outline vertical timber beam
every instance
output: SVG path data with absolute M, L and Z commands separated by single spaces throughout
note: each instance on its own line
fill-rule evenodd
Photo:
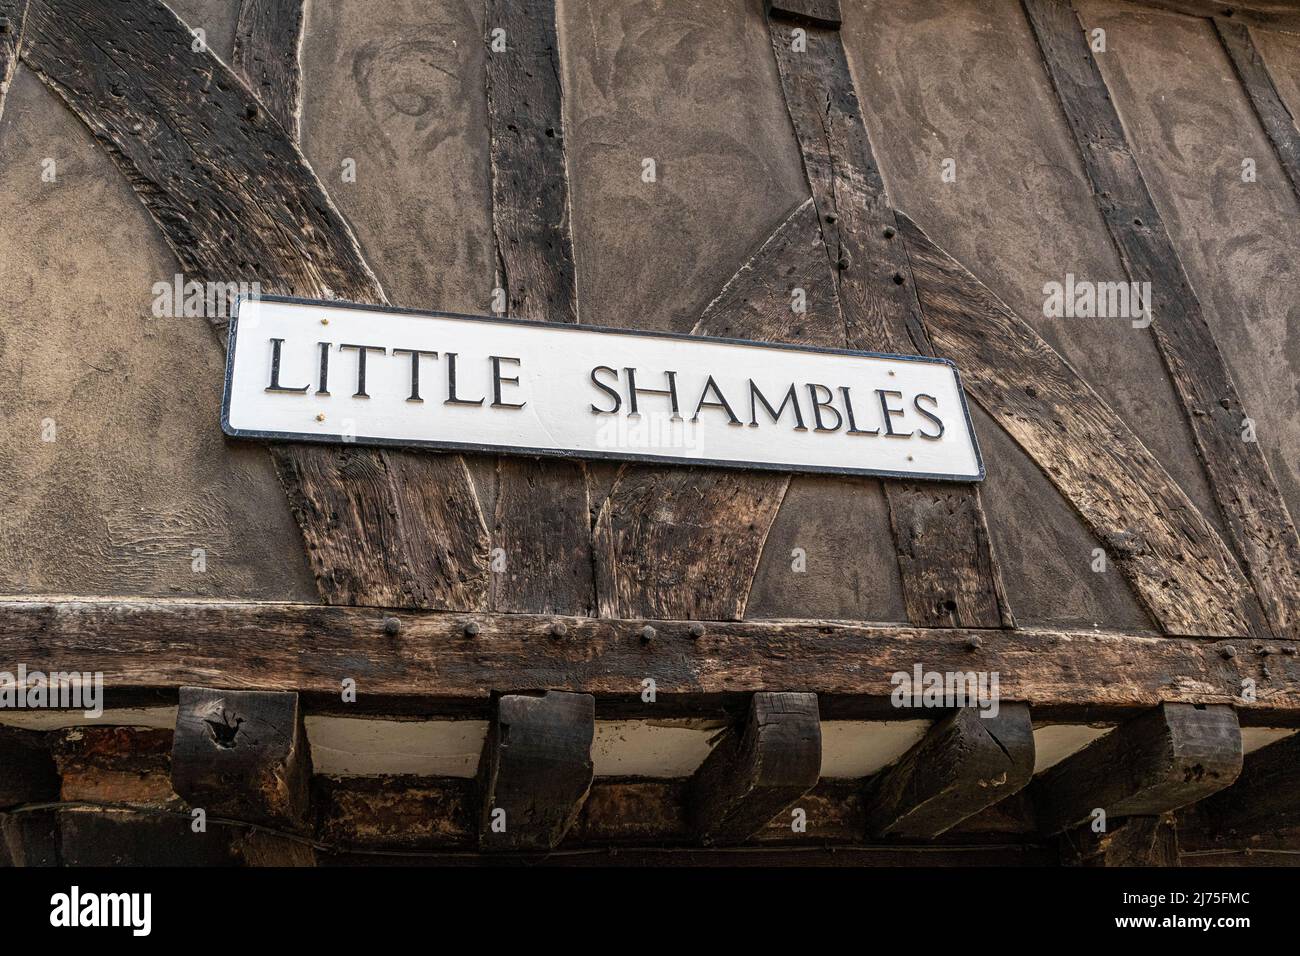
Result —
M 1097 810 L 1104 813 L 1108 830 L 1123 817 L 1160 815 L 1197 802 L 1232 784 L 1242 770 L 1243 754 L 1241 736 L 1235 712 L 1230 706 L 1165 703 L 1131 720 L 1040 775 L 1032 791 L 1042 832 L 1054 834 L 1092 823 Z
M 1099 206 L 1130 280 L 1151 285 L 1152 330 L 1181 402 L 1232 544 L 1261 604 L 1265 621 L 1255 628 L 1287 641 L 1300 636 L 1300 539 L 1258 443 L 1242 441 L 1243 405 L 1125 134 L 1119 115 L 1073 6 L 1064 0 L 1022 0 Z
M 28 0 L 0 0 L 0 117 L 2 117 L 6 95 L 18 63 L 20 42 L 25 18 L 25 13 Z
M 592 742 L 594 737 L 594 696 L 552 691 L 540 696 L 509 695 L 498 697 L 480 761 L 479 782 L 481 797 L 479 844 L 484 850 L 549 851 L 556 846 L 578 817 L 593 780 Z
M 1094 832 L 1091 826 L 1083 826 L 1071 834 L 1062 835 L 1060 842 L 1061 861 L 1063 865 L 1089 867 L 1180 866 L 1178 835 L 1173 815 L 1165 814 L 1160 816 L 1135 816 L 1116 823 L 1102 832 Z
M 485 63 L 492 177 L 492 212 L 500 282 L 505 294 L 508 315 L 529 320 L 576 323 L 579 319 L 564 141 L 563 97 L 554 0 L 526 4 L 517 0 L 486 0 L 484 21 L 491 38 Z M 492 535 L 493 548 L 502 548 L 504 568 L 492 574 L 491 603 L 494 610 L 589 615 L 595 607 L 589 491 L 586 467 L 582 462 L 501 457 L 497 459 L 497 493 Z
M 1248 24 L 1216 17 L 1213 21 L 1215 29 L 1227 53 L 1263 127 L 1275 150 L 1280 163 L 1296 194 L 1300 199 L 1300 134 L 1295 119 L 1279 94 L 1261 54 L 1253 40 Z
M 30 0 L 21 47 L 21 58 L 78 116 L 121 169 L 188 275 L 216 282 L 258 281 L 264 291 L 382 303 L 386 300 L 352 233 L 284 128 L 233 72 L 209 51 L 194 51 L 188 28 L 160 0 Z M 326 603 L 473 610 L 482 609 L 487 593 L 487 533 L 464 460 L 459 456 L 278 444 L 271 451 L 303 536 L 319 589 Z M 224 344 L 224 317 L 211 317 Z
M 963 707 L 935 722 L 923 738 L 896 763 L 868 780 L 864 797 L 868 839 L 885 836 L 915 839 L 933 839 L 969 817 L 1026 787 L 1033 774 L 1035 751 L 1029 707 L 1023 704 L 1002 703 L 995 717 L 984 717 L 978 707 Z
M 172 782 L 175 792 L 194 808 L 202 808 L 209 817 L 223 817 L 246 822 L 297 829 L 307 824 L 311 760 L 297 693 L 224 690 L 182 686 L 179 693 L 179 704 L 172 751 Z
M 825 250 L 835 279 L 849 347 L 881 352 L 934 354 L 923 326 L 907 259 L 862 117 L 838 26 L 839 5 L 831 0 L 800 0 L 768 5 L 768 24 L 781 82 L 821 226 Z M 926 627 L 1010 627 L 1013 623 L 995 560 L 977 488 L 922 481 L 884 481 L 909 622 Z
M 698 838 L 706 845 L 738 844 L 753 836 L 815 786 L 821 773 L 821 731 L 816 694 L 807 693 L 761 692 L 752 696 L 746 720 L 742 728 L 731 728 L 696 771 L 689 784 L 687 810 Z
M 267 109 L 296 142 L 299 137 L 301 78 L 299 52 L 302 38 L 305 0 L 243 0 L 240 6 L 235 32 L 232 66 L 245 80 Z

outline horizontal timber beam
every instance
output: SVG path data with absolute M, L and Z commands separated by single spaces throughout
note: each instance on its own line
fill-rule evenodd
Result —
M 485 707 L 493 691 L 560 690 L 639 700 L 646 678 L 656 682 L 655 713 L 671 714 L 670 700 L 779 690 L 817 693 L 824 718 L 840 715 L 826 697 L 889 698 L 896 688 L 890 676 L 922 662 L 928 671 L 998 671 L 1002 700 L 1030 703 L 1041 719 L 1044 705 L 1092 712 L 1146 709 L 1165 701 L 1233 704 L 1257 724 L 1291 725 L 1300 715 L 1300 658 L 1294 644 L 1134 636 L 1107 632 L 1029 629 L 998 632 L 820 621 L 676 622 L 526 615 L 396 611 L 305 604 L 166 601 L 0 600 L 0 659 L 25 661 L 29 669 L 102 672 L 108 707 L 122 706 L 127 695 L 205 684 L 240 689 L 294 691 L 310 696 L 309 703 L 354 712 L 404 700 L 462 706 Z M 340 704 L 343 680 L 355 680 L 358 704 Z

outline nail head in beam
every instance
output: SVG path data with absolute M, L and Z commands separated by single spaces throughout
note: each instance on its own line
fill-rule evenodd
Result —
M 293 828 L 305 824 L 308 809 L 311 760 L 297 693 L 287 692 L 241 691 L 181 686 L 172 754 L 172 782 L 175 792 L 193 807 L 203 807 L 207 815 Z
M 593 695 L 551 691 L 541 696 L 508 695 L 498 698 L 480 762 L 479 781 L 481 796 L 480 847 L 489 850 L 546 851 L 554 848 L 576 820 L 595 775 L 590 751 L 594 736 L 594 699 Z
M 767 7 L 768 15 L 828 28 L 839 29 L 842 23 L 842 18 L 839 0 L 768 0 Z
M 1241 772 L 1243 759 L 1242 741 L 1236 714 L 1230 706 L 1165 703 L 1125 723 L 1041 775 L 1034 785 L 1033 794 L 1040 826 L 1045 833 L 1060 832 L 1092 821 L 1095 809 L 1104 811 L 1108 820 L 1130 816 L 1155 816 L 1195 803 L 1232 784 Z
M 691 778 L 688 793 L 688 811 L 697 837 L 706 844 L 740 843 L 754 835 L 816 785 L 821 767 L 821 733 L 817 697 L 813 693 L 761 692 L 753 695 L 744 727 L 730 729 Z
M 868 780 L 864 797 L 868 838 L 884 836 L 926 839 L 936 837 L 978 812 L 1023 789 L 1032 777 L 1035 753 L 1029 706 L 1016 703 L 1001 703 L 994 717 L 982 717 L 980 707 L 963 707 L 942 718 L 897 763 Z

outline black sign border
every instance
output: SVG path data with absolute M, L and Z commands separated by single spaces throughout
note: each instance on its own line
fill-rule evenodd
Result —
M 255 296 L 238 296 L 229 326 L 221 421 L 222 432 L 231 438 L 277 442 L 304 442 L 526 456 L 576 460 L 629 461 L 671 465 L 714 467 L 754 471 L 772 471 L 793 474 L 829 474 L 940 481 L 970 485 L 984 481 L 986 470 L 957 365 L 951 359 L 918 355 L 903 355 L 808 345 L 801 345 L 647 330 L 624 329 L 583 324 L 550 322 L 413 309 L 390 306 L 267 294 Z M 888 359 L 892 361 L 947 365 L 953 370 L 964 417 L 979 470 L 974 477 L 941 474 L 827 466 L 793 466 L 787 464 L 692 458 L 620 452 L 584 452 L 579 455 L 567 450 L 458 442 L 410 440 L 356 436 L 349 438 L 336 434 L 265 431 L 232 428 L 229 420 L 235 349 L 240 307 L 245 299 L 259 301 L 482 322 L 496 325 L 543 326 L 554 329 L 736 345 L 765 349 Z

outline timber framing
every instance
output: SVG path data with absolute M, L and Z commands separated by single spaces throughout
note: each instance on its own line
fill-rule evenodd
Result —
M 1257 723 L 1292 723 L 1300 714 L 1300 658 L 1293 645 L 1243 640 L 1215 641 L 1041 629 L 1008 630 L 996 641 L 979 639 L 980 630 L 934 629 L 808 620 L 709 623 L 703 630 L 684 621 L 397 611 L 294 604 L 11 600 L 0 602 L 0 658 L 25 661 L 30 669 L 103 671 L 109 694 L 131 690 L 172 692 L 179 686 L 220 681 L 238 689 L 298 691 L 316 708 L 353 713 L 413 703 L 424 713 L 441 707 L 482 712 L 493 692 L 561 690 L 627 701 L 640 700 L 645 678 L 657 682 L 656 714 L 725 712 L 726 696 L 774 690 L 817 693 L 825 717 L 835 698 L 868 698 L 888 704 L 894 674 L 922 661 L 932 671 L 999 671 L 1001 698 L 1068 714 L 1130 713 L 1166 702 L 1233 704 Z M 347 677 L 357 682 L 358 704 L 340 704 L 341 682 Z M 654 639 L 645 641 L 645 627 L 655 628 Z M 1252 687 L 1253 701 L 1240 696 Z
M 1150 282 L 1153 300 L 1151 329 L 1183 408 L 1203 466 L 1233 546 L 1264 612 L 1258 629 L 1280 640 L 1300 637 L 1300 540 L 1259 444 L 1242 438 L 1245 409 L 1130 145 L 1112 97 L 1087 40 L 1079 17 L 1068 0 L 1022 0 L 1050 77 L 1116 249 L 1132 282 Z
M 1290 0 L 1260 0 L 1242 3 L 1211 0 L 1130 0 L 1130 2 L 1146 7 L 1202 18 L 1228 18 L 1254 26 L 1292 33 L 1300 33 L 1300 12 Z
M 834 279 L 848 346 L 856 349 L 907 354 L 935 354 L 926 337 L 908 263 L 864 123 L 838 28 L 840 18 L 837 0 L 819 0 L 815 3 L 771 4 L 768 10 L 768 25 L 780 79 L 821 230 L 825 252 Z M 990 540 L 977 488 L 898 481 L 884 482 L 908 619 L 920 626 L 1000 628 L 1014 626 Z M 795 29 L 801 32 L 806 49 L 795 41 Z

